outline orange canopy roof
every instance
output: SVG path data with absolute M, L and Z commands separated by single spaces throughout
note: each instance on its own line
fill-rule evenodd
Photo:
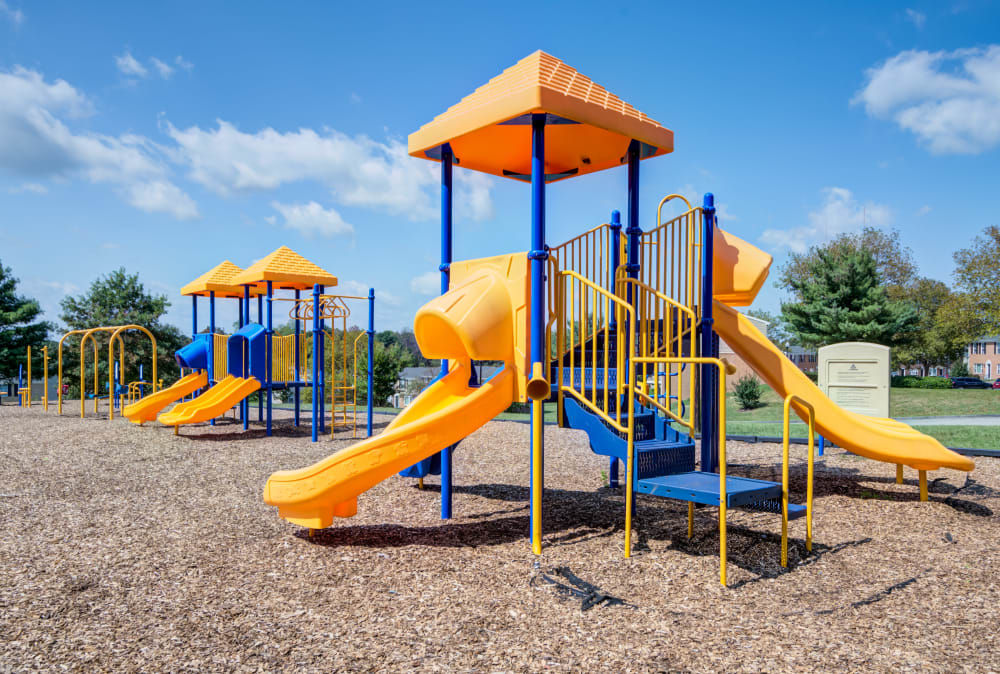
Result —
M 449 143 L 458 166 L 500 176 L 530 181 L 532 136 L 531 114 L 547 113 L 545 137 L 545 174 L 548 182 L 618 166 L 623 164 L 630 141 L 640 141 L 640 158 L 646 158 L 673 152 L 673 132 L 661 125 L 555 57 L 537 50 L 503 72 L 409 136 L 408 151 L 411 156 L 440 160 L 443 144 Z
M 237 275 L 232 282 L 241 285 L 256 285 L 261 288 L 270 280 L 274 289 L 295 289 L 302 290 L 311 289 L 315 283 L 329 287 L 336 286 L 338 282 L 337 278 L 287 247 L 282 246 Z
M 233 279 L 244 270 L 231 262 L 226 260 L 193 281 L 182 287 L 181 292 L 182 296 L 209 296 L 213 291 L 217 297 L 240 298 L 244 297 L 244 288 L 238 284 L 234 283 Z M 262 294 L 259 290 L 251 287 L 251 296 Z

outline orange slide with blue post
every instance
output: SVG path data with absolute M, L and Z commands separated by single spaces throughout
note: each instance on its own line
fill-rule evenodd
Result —
M 183 425 L 209 421 L 223 414 L 247 396 L 261 388 L 261 382 L 255 377 L 242 378 L 229 375 L 202 395 L 192 400 L 178 404 L 168 412 L 158 416 L 157 420 L 162 424 L 176 427 Z
M 750 305 L 767 278 L 772 258 L 754 246 L 723 230 L 716 228 L 714 256 L 715 300 L 713 304 L 713 327 L 731 348 L 770 386 L 783 398 L 792 394 L 808 402 L 814 407 L 816 427 L 823 436 L 852 453 L 872 459 L 907 466 L 922 471 L 950 468 L 969 472 L 975 467 L 972 460 L 946 448 L 937 440 L 893 419 L 869 417 L 845 410 L 836 404 L 743 315 L 731 307 Z
M 277 507 L 280 517 L 313 530 L 331 526 L 334 517 L 350 517 L 357 513 L 357 496 L 392 475 L 463 439 L 517 401 L 525 399 L 527 272 L 526 253 L 455 263 L 451 266 L 451 290 L 423 306 L 415 317 L 414 332 L 422 353 L 428 358 L 449 360 L 449 372 L 426 389 L 398 415 L 383 433 L 340 451 L 304 469 L 279 471 L 270 476 L 264 490 L 264 502 Z M 471 360 L 501 360 L 505 365 L 489 380 L 478 387 L 470 386 Z
M 155 392 L 142 398 L 133 404 L 127 405 L 122 409 L 122 414 L 132 422 L 140 425 L 146 422 L 154 421 L 161 410 L 168 405 L 208 385 L 208 376 L 206 371 L 192 373 L 182 378 L 169 387 Z

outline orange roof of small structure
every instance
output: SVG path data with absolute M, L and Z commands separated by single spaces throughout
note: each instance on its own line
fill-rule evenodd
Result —
M 640 157 L 644 159 L 673 152 L 673 132 L 647 116 L 558 59 L 542 51 L 536 51 L 501 73 L 408 137 L 408 151 L 411 156 L 440 160 L 443 144 L 449 143 L 457 165 L 469 169 L 530 182 L 532 137 L 531 114 L 547 113 L 545 136 L 545 171 L 548 182 L 614 167 L 623 164 L 632 139 L 640 142 Z
M 314 264 L 286 246 L 282 246 L 267 256 L 259 260 L 235 277 L 233 282 L 240 285 L 253 285 L 264 287 L 268 281 L 272 282 L 273 289 L 293 289 L 302 290 L 311 289 L 315 283 L 328 287 L 337 286 L 338 278 Z
M 234 278 L 244 270 L 231 262 L 226 260 L 188 284 L 182 287 L 181 292 L 182 296 L 209 296 L 214 292 L 216 298 L 244 298 L 244 288 L 238 284 L 234 283 Z M 251 287 L 251 296 L 263 294 L 259 290 Z

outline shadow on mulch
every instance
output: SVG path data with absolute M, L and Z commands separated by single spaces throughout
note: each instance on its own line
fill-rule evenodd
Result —
M 263 422 L 252 420 L 248 429 L 244 430 L 239 419 L 217 419 L 214 427 L 198 426 L 185 432 L 185 427 L 182 426 L 179 436 L 192 441 L 228 442 L 236 440 L 247 440 L 267 437 L 266 428 L 262 427 Z M 307 438 L 311 436 L 311 427 L 304 417 L 304 422 L 297 427 L 291 419 L 276 420 L 272 422 L 272 437 L 291 438 Z M 366 431 L 363 424 L 359 425 L 358 437 L 352 437 L 350 432 L 340 431 L 331 439 L 328 421 L 324 432 L 319 435 L 320 440 L 360 442 L 364 440 Z M 199 428 L 221 428 L 233 428 L 232 432 L 192 432 Z M 373 423 L 373 437 L 387 426 L 388 422 Z

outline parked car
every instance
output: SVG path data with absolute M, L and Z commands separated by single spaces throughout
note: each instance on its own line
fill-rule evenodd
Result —
M 976 388 L 987 389 L 992 388 L 990 384 L 976 377 L 951 377 L 952 388 Z
M 992 388 L 995 389 L 1000 389 L 1000 378 L 997 379 L 997 380 L 993 382 Z

